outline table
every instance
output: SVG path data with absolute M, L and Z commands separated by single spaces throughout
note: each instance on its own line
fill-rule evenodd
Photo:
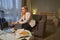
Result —
M 15 34 L 13 33 L 7 33 L 3 31 L 0 31 L 0 39 L 5 40 L 19 40 L 15 38 Z
M 21 40 L 20 38 L 18 39 L 15 37 L 15 33 L 8 33 L 0 30 L 0 40 Z

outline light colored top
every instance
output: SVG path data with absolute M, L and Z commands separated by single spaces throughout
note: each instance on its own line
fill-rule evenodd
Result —
M 35 20 L 31 19 L 31 13 L 27 12 L 26 12 L 25 16 L 22 16 L 20 20 L 16 21 L 19 22 L 21 24 L 27 23 L 32 27 L 36 26 L 35 25 Z
M 27 23 L 30 19 L 31 15 L 29 12 L 28 12 L 26 12 L 25 16 L 22 16 L 20 20 L 17 21 L 21 24 Z

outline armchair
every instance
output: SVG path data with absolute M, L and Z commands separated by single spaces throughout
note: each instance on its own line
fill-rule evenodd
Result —
M 43 40 L 45 29 L 47 18 L 47 16 L 46 15 L 42 15 L 41 17 L 41 14 L 39 18 L 37 17 L 39 20 L 38 22 L 37 20 L 37 26 L 36 24 L 35 28 L 32 29 L 33 34 L 34 38 L 34 40 Z

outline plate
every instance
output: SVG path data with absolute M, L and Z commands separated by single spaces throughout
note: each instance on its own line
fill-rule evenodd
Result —
M 22 29 L 18 29 L 16 32 L 16 38 L 22 37 L 25 36 L 30 36 L 28 37 L 32 36 L 31 32 L 27 30 Z

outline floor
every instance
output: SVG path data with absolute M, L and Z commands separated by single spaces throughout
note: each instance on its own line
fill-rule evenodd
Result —
M 44 39 L 45 40 L 60 40 L 60 28 L 58 28 L 56 32 L 57 33 L 55 33 Z
M 55 33 L 50 35 L 50 36 L 47 37 L 43 40 L 60 40 L 60 22 L 59 25 Z

